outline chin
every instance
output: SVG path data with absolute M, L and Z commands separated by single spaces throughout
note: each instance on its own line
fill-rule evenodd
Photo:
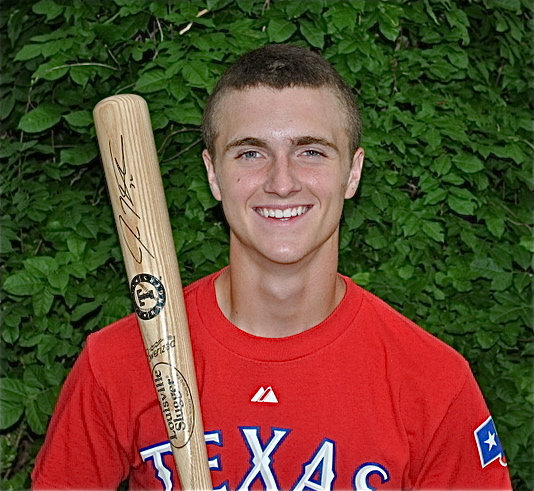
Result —
M 307 254 L 303 251 L 287 250 L 271 251 L 266 251 L 263 255 L 272 262 L 277 264 L 284 265 L 290 265 L 295 264 L 302 260 Z

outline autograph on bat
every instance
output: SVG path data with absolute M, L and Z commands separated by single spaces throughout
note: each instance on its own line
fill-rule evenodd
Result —
M 109 145 L 109 149 L 111 158 L 114 163 L 113 169 L 116 183 L 118 188 L 120 201 L 122 212 L 118 218 L 122 235 L 124 237 L 126 245 L 131 254 L 133 259 L 140 265 L 143 260 L 143 250 L 153 258 L 155 258 L 154 254 L 150 251 L 147 245 L 143 242 L 139 228 L 134 222 L 140 223 L 141 218 L 135 209 L 135 205 L 131 191 L 135 189 L 134 175 L 129 175 L 126 163 L 123 134 L 120 136 L 121 146 L 121 155 L 120 160 L 114 156 L 110 140 Z

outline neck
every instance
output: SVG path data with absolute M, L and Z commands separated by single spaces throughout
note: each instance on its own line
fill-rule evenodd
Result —
M 337 249 L 335 254 L 331 255 L 330 261 L 315 261 L 321 266 L 316 268 L 309 264 L 263 264 L 259 262 L 244 261 L 242 257 L 233 259 L 230 254 L 230 267 L 216 280 L 216 290 L 218 303 L 225 316 L 234 324 L 244 331 L 257 336 L 276 338 L 290 336 L 304 331 L 318 324 L 330 315 L 344 296 L 346 285 L 337 273 Z

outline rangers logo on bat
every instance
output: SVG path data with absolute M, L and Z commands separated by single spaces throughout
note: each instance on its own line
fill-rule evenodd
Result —
M 140 319 L 149 320 L 155 317 L 160 313 L 164 306 L 166 301 L 166 296 L 165 289 L 161 281 L 152 275 L 144 273 L 136 275 L 132 278 L 130 286 L 130 291 L 135 307 L 136 313 Z

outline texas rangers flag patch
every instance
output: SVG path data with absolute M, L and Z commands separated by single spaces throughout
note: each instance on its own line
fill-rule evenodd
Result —
M 501 465 L 506 466 L 505 455 L 496 430 L 495 425 L 491 417 L 490 417 L 474 431 L 474 435 L 478 450 L 482 467 L 483 468 L 497 459 L 500 459 Z

